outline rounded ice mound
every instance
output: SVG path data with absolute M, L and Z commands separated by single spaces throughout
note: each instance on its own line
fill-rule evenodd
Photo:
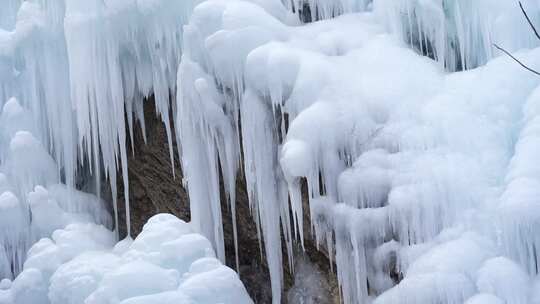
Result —
M 14 117 L 23 113 L 24 111 L 23 109 L 16 98 L 12 97 L 5 103 L 3 108 L 1 117 L 3 118 Z
M 13 182 L 20 187 L 22 191 L 27 192 L 31 191 L 37 185 L 47 185 L 59 182 L 58 172 L 56 163 L 42 144 L 33 134 L 27 131 L 17 131 L 9 143 L 9 149 L 7 158 L 5 164 L 5 172 L 7 176 L 11 177 Z
M 286 178 L 289 180 L 292 180 L 299 177 L 309 176 L 312 170 L 311 166 L 315 160 L 312 159 L 311 148 L 307 143 L 301 140 L 289 140 L 283 145 L 282 154 L 280 159 L 280 163 Z
M 112 247 L 114 243 L 114 236 L 105 227 L 92 224 L 70 224 L 64 229 L 55 231 L 52 237 L 61 250 L 62 250 L 71 257 L 75 257 L 80 254 L 86 251 L 99 250 L 106 250 Z
M 160 246 L 160 257 L 163 264 L 169 267 L 177 270 L 183 273 L 188 271 L 190 266 L 197 260 L 203 257 L 215 257 L 215 255 L 211 244 L 208 239 L 198 234 L 188 234 L 183 236 L 182 236 L 176 240 L 164 243 Z
M 245 69 L 247 85 L 256 91 L 259 96 L 269 96 L 275 106 L 281 105 L 285 101 L 290 98 L 299 72 L 301 63 L 300 59 L 303 54 L 292 51 L 278 42 L 279 43 L 270 43 L 257 48 L 250 52 L 246 59 L 246 67 Z
M 12 282 L 12 281 L 8 279 L 4 279 L 0 281 L 0 290 L 6 290 L 10 288 L 11 288 Z
M 84 301 L 93 291 L 97 289 L 100 282 L 104 274 L 112 270 L 119 262 L 119 258 L 113 254 L 98 252 L 88 252 L 79 256 L 67 263 L 60 266 L 51 278 L 48 296 L 52 304 L 75 304 L 84 303 Z
M 407 277 L 399 284 L 385 292 L 374 301 L 373 304 L 406 303 L 463 303 L 468 298 L 474 294 L 475 290 L 474 283 L 466 275 L 460 274 L 431 273 Z
M 485 262 L 478 272 L 477 285 L 479 291 L 493 294 L 504 300 L 505 303 L 528 303 L 528 299 L 530 298 L 530 291 L 532 284 L 527 274 L 513 261 L 504 257 L 496 257 Z
M 41 271 L 37 269 L 30 268 L 23 271 L 12 284 L 11 289 L 14 304 L 24 304 L 28 303 L 35 304 L 47 304 L 47 283 Z M 11 302 L 6 302 L 9 304 Z
M 483 261 L 490 257 L 489 251 L 479 246 L 475 239 L 475 235 L 468 234 L 456 240 L 446 242 L 440 245 L 435 247 L 420 257 L 411 265 L 407 271 L 407 275 L 410 276 L 432 273 L 462 273 L 467 275 L 473 277 L 475 271 L 480 268 Z
M 86 240 L 90 243 L 95 242 L 87 251 L 76 253 L 73 246 L 80 246 L 78 239 L 74 237 L 73 230 L 84 230 L 85 225 L 70 225 L 66 229 L 56 231 L 53 236 L 55 243 L 47 239 L 42 240 L 30 250 L 30 260 L 26 266 L 54 261 L 54 257 L 63 257 L 45 268 L 50 269 L 58 268 L 51 277 L 48 297 L 51 304 L 98 304 L 181 303 L 185 304 L 244 303 L 252 303 L 244 287 L 235 272 L 216 259 L 211 243 L 201 235 L 193 233 L 189 224 L 169 214 L 159 214 L 149 220 L 138 237 L 132 241 L 130 239 L 122 241 L 115 246 L 106 242 L 100 242 L 99 230 L 92 232 L 97 240 Z
M 66 228 L 54 231 L 51 239 L 45 237 L 32 246 L 28 252 L 28 257 L 24 265 L 24 269 L 33 268 L 39 269 L 51 275 L 63 264 L 83 253 L 87 251 L 105 251 L 112 247 L 114 240 L 113 234 L 104 227 L 91 224 L 69 224 Z
M 48 273 L 52 274 L 63 262 L 64 256 L 61 252 L 58 247 L 51 239 L 47 238 L 43 238 L 33 245 L 28 252 L 27 259 L 24 264 L 25 269 L 35 268 Z
M 157 251 L 161 244 L 178 239 L 180 237 L 191 232 L 190 225 L 171 214 L 158 214 L 149 219 L 147 223 L 145 224 L 141 233 L 136 238 L 130 248 L 145 252 Z
M 223 303 L 232 304 L 239 303 L 246 304 L 253 303 L 249 297 L 237 274 L 231 269 L 223 265 L 216 258 L 204 258 L 197 261 L 191 266 L 189 275 L 187 273 L 187 279 L 181 284 L 180 289 L 183 293 L 190 297 L 196 303 L 206 304 L 217 303 Z
M 191 277 L 195 275 L 211 271 L 220 268 L 222 265 L 220 261 L 215 258 L 201 258 L 193 263 L 190 267 L 189 269 L 189 273 L 187 275 Z
M 41 186 L 36 186 L 33 192 L 28 193 L 28 199 L 32 216 L 32 225 L 38 235 L 49 236 L 56 230 L 65 227 L 68 223 L 63 211 L 55 200 L 51 198 L 47 189 Z
M 179 273 L 175 270 L 167 270 L 160 267 L 144 261 L 134 261 L 123 265 L 105 274 L 97 290 L 92 293 L 86 300 L 85 303 L 90 304 L 115 304 L 125 299 L 137 296 L 155 294 L 176 289 L 179 284 Z
M 102 226 L 85 223 L 74 223 L 53 232 L 51 238 L 43 238 L 32 246 L 28 253 L 28 258 L 24 264 L 24 271 L 12 281 L 4 280 L 0 282 L 0 304 L 127 304 L 152 303 L 213 304 L 217 303 L 232 304 L 248 304 L 253 303 L 236 273 L 216 259 L 211 243 L 204 236 L 192 232 L 189 224 L 171 215 L 159 214 L 150 219 L 139 236 L 134 240 L 123 240 L 114 247 L 114 234 Z M 4 207 L 18 207 L 18 200 L 8 193 L 4 197 Z M 35 200 L 47 198 L 45 189 L 36 188 L 34 195 Z M 0 255 L 0 271 L 3 263 L 4 258 Z

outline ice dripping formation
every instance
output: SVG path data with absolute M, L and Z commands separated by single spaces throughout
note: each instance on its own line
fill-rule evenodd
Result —
M 285 8 L 271 1 L 208 1 L 198 6 L 185 30 L 185 50 L 179 72 L 177 130 L 179 141 L 200 148 L 199 152 L 182 151 L 191 197 L 206 195 L 207 188 L 218 194 L 218 177 L 223 175 L 226 190 L 234 189 L 234 175 L 239 170 L 245 175 L 251 204 L 259 224 L 271 272 L 274 302 L 279 304 L 282 281 L 279 230 L 281 226 L 291 261 L 291 242 L 304 240 L 301 183 L 307 183 L 313 236 L 336 264 L 344 303 L 454 303 L 496 301 L 521 304 L 532 300 L 537 289 L 537 218 L 531 210 L 538 204 L 533 180 L 512 172 L 534 172 L 534 139 L 521 137 L 536 136 L 528 127 L 531 104 L 538 81 L 536 76 L 520 69 L 494 49 L 492 43 L 499 43 L 514 51 L 522 49 L 520 56 L 535 65 L 538 43 L 514 1 L 371 1 L 314 1 L 286 3 Z M 292 13 L 305 14 L 307 8 L 312 20 L 323 21 L 301 25 Z M 538 2 L 524 2 L 534 20 L 538 21 Z M 201 220 L 207 229 L 220 230 L 210 216 Z M 205 210 L 219 210 L 219 200 L 206 200 Z M 515 284 L 504 286 L 502 277 L 515 277 Z M 208 179 L 208 168 L 215 170 Z M 517 165 L 524 154 L 524 163 Z
M 153 217 L 134 240 L 129 235 L 129 207 L 126 205 L 128 237 L 117 244 L 118 217 L 115 200 L 113 217 L 99 197 L 76 190 L 80 185 L 79 176 L 91 176 L 99 194 L 100 180 L 109 180 L 116 198 L 117 171 L 121 174 L 128 198 L 127 177 L 127 137 L 132 136 L 135 120 L 144 126 L 142 106 L 145 98 L 151 95 L 155 98 L 156 111 L 167 124 L 169 145 L 172 139 L 169 107 L 182 47 L 182 25 L 186 22 L 196 1 L 90 1 L 84 0 L 54 1 L 43 0 L 31 1 L 8 0 L 3 2 L 0 12 L 0 228 L 0 304 L 139 303 L 161 303 L 175 301 L 186 303 L 204 303 L 211 301 L 246 303 L 252 302 L 235 272 L 216 259 L 211 243 L 188 224 L 170 215 L 159 214 Z
M 293 263 L 292 244 L 313 236 L 335 265 L 343 303 L 534 303 L 540 301 L 538 215 L 540 173 L 536 159 L 540 145 L 538 77 L 522 69 L 491 46 L 499 43 L 534 67 L 540 66 L 537 41 L 514 0 L 489 1 L 441 0 L 328 0 L 88 1 L 6 0 L 0 12 L 0 195 L 1 238 L 0 276 L 10 278 L 22 271 L 14 281 L 1 281 L 0 304 L 32 299 L 39 303 L 106 303 L 123 281 L 134 286 L 116 297 L 126 303 L 188 299 L 196 303 L 214 300 L 189 291 L 207 281 L 202 277 L 192 280 L 190 289 L 185 289 L 182 274 L 211 276 L 212 268 L 231 280 L 231 298 L 222 301 L 250 301 L 235 275 L 214 260 L 171 262 L 173 251 L 190 245 L 196 252 L 191 256 L 224 259 L 220 180 L 234 215 L 237 173 L 244 174 L 251 208 L 271 274 L 274 303 L 280 303 L 283 281 L 282 264 Z M 133 241 L 128 238 L 114 247 L 115 235 L 97 224 L 111 228 L 117 221 L 116 206 L 111 217 L 98 198 L 75 190 L 75 178 L 82 168 L 91 172 L 98 185 L 104 174 L 115 192 L 118 171 L 128 198 L 126 155 L 136 148 L 126 145 L 136 123 L 144 124 L 142 104 L 149 95 L 155 95 L 157 111 L 167 127 L 170 148 L 172 133 L 169 122 L 173 117 L 185 182 L 189 192 L 192 222 L 188 224 L 160 215 Z M 60 292 L 82 265 L 101 265 L 86 293 L 69 300 Z M 131 291 L 141 288 L 129 279 L 130 267 L 157 279 L 142 299 Z M 302 184 L 306 184 L 312 230 L 309 236 L 303 230 Z M 540 6 L 536 0 L 522 1 L 534 23 L 540 24 Z M 69 247 L 64 259 L 46 265 L 41 258 Z M 97 256 L 85 251 L 97 249 L 107 252 Z M 282 257 L 282 241 L 287 249 L 287 257 Z M 50 216 L 63 219 L 51 225 Z M 112 269 L 118 258 L 123 266 Z M 305 18 L 318 22 L 303 25 Z M 90 237 L 87 246 L 79 242 Z
M 12 169 L 13 188 L 23 196 L 35 186 L 58 182 L 61 174 L 68 188 L 73 188 L 75 176 L 80 165 L 85 165 L 95 176 L 98 183 L 101 179 L 100 174 L 106 174 L 111 183 L 116 198 L 116 173 L 121 168 L 122 176 L 126 179 L 127 156 L 126 137 L 132 133 L 134 119 L 139 119 L 143 125 L 142 108 L 143 98 L 153 93 L 156 98 L 156 107 L 165 122 L 169 120 L 169 89 L 175 81 L 181 46 L 181 25 L 185 22 L 194 3 L 186 0 L 179 4 L 167 4 L 161 1 L 24 1 L 8 0 L 8 7 L 21 8 L 11 12 L 16 15 L 16 22 L 11 21 L 2 32 L 2 82 L 0 93 L 4 116 L 3 163 L 7 170 Z M 18 147 L 10 142 L 17 131 L 30 131 L 45 152 L 50 151 L 58 166 L 50 166 L 50 160 L 45 158 L 42 169 L 39 165 L 41 159 L 36 159 L 36 171 L 29 171 L 25 177 L 19 168 L 25 161 L 17 164 L 9 160 L 8 147 Z M 19 153 L 12 151 L 13 156 L 20 157 Z M 126 184 L 125 189 L 127 198 L 129 190 Z

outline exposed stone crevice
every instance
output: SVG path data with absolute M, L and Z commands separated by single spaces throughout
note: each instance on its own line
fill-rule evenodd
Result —
M 137 123 L 134 130 L 134 141 L 135 153 L 130 153 L 128 161 L 132 237 L 135 237 L 149 218 L 158 213 L 171 213 L 186 221 L 190 221 L 189 202 L 188 194 L 182 183 L 182 174 L 178 158 L 175 153 L 174 164 L 177 178 L 173 177 L 165 128 L 160 118 L 157 117 L 152 100 L 147 100 L 144 105 L 147 140 L 146 144 L 143 139 L 141 127 Z M 271 303 L 271 296 L 270 277 L 267 263 L 257 235 L 257 228 L 250 211 L 246 189 L 245 181 L 242 174 L 238 174 L 236 190 L 236 215 L 238 231 L 239 261 L 239 271 L 241 279 L 255 303 Z M 330 269 L 329 261 L 326 254 L 317 250 L 315 245 L 311 238 L 311 234 L 307 208 L 307 198 L 305 198 L 304 230 L 305 240 L 305 252 L 297 244 L 295 248 L 295 255 L 300 256 L 310 261 L 321 273 L 325 274 L 324 289 L 330 294 L 324 299 L 332 299 L 331 303 L 339 303 L 338 288 L 336 276 Z M 225 196 L 222 192 L 222 210 L 226 255 L 226 264 L 236 270 L 236 264 L 231 213 L 230 207 L 225 202 Z M 283 303 L 287 303 L 287 291 L 294 285 L 294 279 L 290 270 L 285 245 L 282 241 L 284 285 Z M 118 180 L 119 233 L 122 238 L 126 235 L 123 187 L 123 180 Z M 105 193 L 104 198 L 110 197 L 110 189 L 104 189 Z M 176 140 L 173 140 L 174 148 L 177 152 Z M 103 181 L 103 186 L 109 183 Z
M 141 127 L 138 123 L 134 123 L 134 153 L 130 151 L 128 159 L 128 170 L 130 197 L 130 214 L 132 237 L 138 235 L 149 218 L 158 213 L 171 213 L 186 221 L 190 221 L 189 202 L 188 196 L 182 185 L 182 175 L 178 158 L 175 153 L 174 158 L 175 177 L 172 170 L 166 131 L 163 123 L 156 113 L 154 103 L 151 99 L 145 101 L 144 110 L 147 139 L 145 144 L 143 137 Z M 120 177 L 117 184 L 118 196 L 119 230 L 121 239 L 126 235 L 124 185 Z M 173 133 L 173 140 L 174 152 L 177 148 Z M 131 142 L 127 145 L 131 150 Z

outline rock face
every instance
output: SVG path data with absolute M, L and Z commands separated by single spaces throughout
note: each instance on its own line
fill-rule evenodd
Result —
M 135 152 L 131 153 L 128 162 L 130 197 L 131 230 L 133 238 L 141 231 L 144 224 L 149 218 L 157 213 L 171 213 L 186 221 L 190 221 L 189 199 L 186 191 L 182 184 L 182 174 L 176 148 L 176 144 L 174 140 L 175 157 L 174 162 L 176 177 L 172 174 L 166 133 L 161 119 L 156 116 L 153 101 L 149 99 L 145 104 L 145 110 L 147 143 L 143 141 L 142 131 L 139 125 L 135 126 L 134 139 Z M 237 181 L 237 213 L 239 260 L 239 266 L 237 270 L 235 255 L 231 212 L 225 203 L 222 207 L 227 265 L 240 273 L 240 277 L 253 300 L 257 303 L 271 303 L 271 293 L 269 272 L 259 244 L 256 225 L 250 213 L 244 178 L 239 174 Z M 305 246 L 305 252 L 299 248 L 295 249 L 297 257 L 321 274 L 322 280 L 319 284 L 319 289 L 324 295 L 319 294 L 315 296 L 305 295 L 304 303 L 339 303 L 337 281 L 335 276 L 330 269 L 328 258 L 322 253 L 317 251 L 312 241 L 306 238 Z M 119 229 L 121 238 L 126 235 L 123 187 L 122 181 L 118 182 Z M 283 302 L 287 303 L 287 291 L 295 285 L 294 278 L 290 271 L 289 262 L 284 260 L 284 290 Z M 309 221 L 305 220 L 305 235 L 309 237 Z M 283 255 L 285 260 L 287 255 L 283 246 Z
M 182 176 L 179 161 L 176 152 L 174 156 L 174 167 L 175 177 L 171 166 L 169 150 L 165 128 L 161 120 L 156 114 L 153 100 L 146 100 L 144 110 L 145 110 L 147 142 L 144 141 L 140 124 L 134 124 L 134 153 L 130 153 L 128 163 L 130 197 L 131 231 L 134 237 L 140 233 L 144 224 L 151 217 L 157 213 L 171 213 L 186 221 L 190 220 L 188 195 L 182 185 Z M 121 238 L 126 235 L 125 215 L 124 202 L 125 202 L 123 181 L 119 180 L 117 186 L 118 191 L 119 221 L 119 229 Z M 175 152 L 177 142 L 173 142 Z M 132 147 L 130 142 L 127 147 Z

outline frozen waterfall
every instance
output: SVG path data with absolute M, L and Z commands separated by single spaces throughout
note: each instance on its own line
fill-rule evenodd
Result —
M 272 277 L 274 303 L 279 303 L 282 283 L 281 226 L 291 261 L 291 242 L 304 241 L 302 195 L 308 195 L 313 236 L 336 264 L 344 303 L 459 303 L 493 298 L 508 303 L 525 303 L 538 294 L 537 242 L 538 218 L 534 214 L 539 202 L 535 195 L 535 132 L 530 125 L 538 77 L 522 69 L 491 46 L 495 42 L 513 51 L 523 49 L 518 56 L 534 67 L 539 65 L 536 39 L 515 1 L 378 1 L 306 1 L 315 24 L 300 24 L 293 11 L 301 15 L 306 3 L 294 2 L 283 7 L 271 1 L 208 1 L 198 6 L 184 32 L 185 50 L 178 76 L 177 129 L 180 143 L 190 145 L 182 153 L 191 198 L 204 198 L 204 203 L 196 206 L 203 227 L 220 243 L 219 187 L 219 176 L 223 176 L 228 197 L 234 197 L 235 174 L 239 170 L 245 175 L 252 209 L 258 222 Z M 533 0 L 523 2 L 535 22 L 539 20 L 539 5 Z M 508 275 L 515 279 L 515 285 L 501 286 Z M 307 193 L 302 193 L 301 184 L 307 183 Z M 468 72 L 450 73 L 465 68 Z
M 0 5 L 0 298 L 1 304 L 162 303 L 207 303 L 211 301 L 226 303 L 252 303 L 246 291 L 235 272 L 216 259 L 212 244 L 191 225 L 171 215 L 160 214 L 152 217 L 133 241 L 129 234 L 129 204 L 126 209 L 128 237 L 117 244 L 118 217 L 115 200 L 113 217 L 98 196 L 81 192 L 75 188 L 77 175 L 93 175 L 99 196 L 101 180 L 108 180 L 116 200 L 117 172 L 121 172 L 126 199 L 129 195 L 127 179 L 127 137 L 132 136 L 135 120 L 144 126 L 143 103 L 146 97 L 153 95 L 157 112 L 168 127 L 169 146 L 172 147 L 172 131 L 169 123 L 171 96 L 175 90 L 176 76 L 182 48 L 182 25 L 186 23 L 196 1 L 165 1 L 143 0 L 136 1 L 68 0 L 64 1 L 34 0 L 30 1 L 8 0 Z
M 293 246 L 312 238 L 327 256 L 340 284 L 340 300 L 345 303 L 529 303 L 540 303 L 540 107 L 540 79 L 493 47 L 499 44 L 533 69 L 540 70 L 540 44 L 515 0 L 4 0 L 0 7 L 0 304 L 252 303 L 237 274 L 225 265 L 224 235 L 221 208 L 224 203 L 231 209 L 237 259 L 242 254 L 237 241 L 237 174 L 245 179 L 250 208 L 271 277 L 273 303 L 281 303 L 284 281 L 283 264 L 294 265 Z M 132 141 L 135 123 L 145 127 L 143 105 L 150 95 L 166 128 L 171 164 L 176 152 L 182 161 L 183 180 L 190 197 L 191 223 L 185 223 L 172 215 L 159 214 L 148 221 L 140 235 L 131 237 L 127 154 L 138 152 Z M 128 237 L 118 243 L 117 181 L 123 182 Z M 540 28 L 540 3 L 536 0 L 521 1 L 532 23 Z M 84 173 L 94 180 L 96 194 L 83 193 L 76 179 Z M 103 179 L 112 187 L 112 215 L 100 197 Z M 303 231 L 307 213 L 311 230 Z M 173 135 L 181 147 L 173 152 Z

